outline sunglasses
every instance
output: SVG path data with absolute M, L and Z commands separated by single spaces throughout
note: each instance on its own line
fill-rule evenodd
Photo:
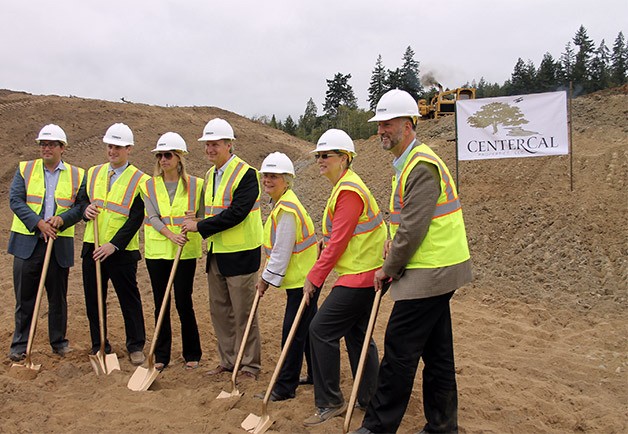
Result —
M 324 160 L 325 160 L 333 156 L 337 156 L 341 154 L 335 153 L 324 153 L 322 154 L 314 154 L 315 161 L 316 160 L 318 160 L 320 158 Z
M 155 154 L 155 156 L 157 160 L 161 160 L 163 156 L 166 160 L 169 160 L 173 158 L 174 154 L 171 152 L 159 152 Z
M 48 148 L 52 149 L 62 145 L 61 144 L 60 142 L 43 142 L 43 141 L 39 143 L 39 146 L 42 148 Z

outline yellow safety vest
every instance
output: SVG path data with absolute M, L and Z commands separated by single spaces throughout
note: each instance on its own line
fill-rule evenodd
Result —
M 383 265 L 382 253 L 384 244 L 387 238 L 387 229 L 377 204 L 370 191 L 356 173 L 349 168 L 334 187 L 325 209 L 323 217 L 323 234 L 325 242 L 329 241 L 332 230 L 332 223 L 338 196 L 343 190 L 354 191 L 359 195 L 364 204 L 363 210 L 353 234 L 346 249 L 333 269 L 341 276 L 347 274 L 356 274 L 379 268 Z
M 151 178 L 145 183 L 140 186 L 145 200 L 149 200 L 156 210 L 162 221 L 173 233 L 180 234 L 186 211 L 191 211 L 195 213 L 200 208 L 202 199 L 202 179 L 188 175 L 187 189 L 180 178 L 172 204 L 162 176 Z M 145 209 L 144 239 L 145 257 L 149 259 L 174 259 L 179 246 L 172 242 L 158 231 L 154 229 L 149 220 Z M 198 232 L 187 232 L 188 241 L 181 252 L 181 259 L 201 258 L 202 254 L 202 238 Z
M 408 156 L 401 171 L 399 178 L 393 177 L 393 185 L 390 203 L 391 216 L 390 221 L 390 227 L 391 237 L 395 235 L 400 223 L 400 213 L 404 205 L 404 196 L 407 179 L 410 172 L 421 161 L 433 164 L 438 170 L 440 177 L 440 186 L 441 192 L 426 236 L 406 267 L 407 269 L 426 268 L 437 268 L 449 266 L 464 262 L 470 258 L 461 206 L 456 187 L 447 166 L 427 145 L 422 144 L 413 149 Z
M 24 179 L 26 190 L 26 203 L 35 213 L 39 215 L 43 207 L 45 188 L 45 179 L 42 158 L 37 160 L 23 161 L 19 163 L 19 167 L 20 173 Z M 74 205 L 78 191 L 83 180 L 85 170 L 77 167 L 64 162 L 66 170 L 60 170 L 58 182 L 54 193 L 54 197 L 56 205 L 55 215 L 59 215 L 67 211 Z M 26 235 L 34 235 L 15 214 L 14 214 L 11 229 L 11 231 Z M 74 237 L 74 225 L 56 234 L 59 236 Z
M 208 237 L 208 250 L 211 249 L 215 253 L 226 253 L 251 250 L 262 245 L 263 229 L 260 207 L 260 188 L 254 205 L 246 218 L 235 226 Z M 234 156 L 227 166 L 222 176 L 220 184 L 215 188 L 214 179 L 215 166 L 208 170 L 205 182 L 206 187 L 205 198 L 205 218 L 212 217 L 219 214 L 230 206 L 234 192 L 245 174 L 251 167 L 238 157 Z M 255 171 L 258 183 L 259 185 L 259 173 Z
M 278 222 L 277 217 L 281 211 L 287 212 L 295 216 L 296 228 L 296 239 L 288 267 L 286 270 L 280 289 L 287 289 L 303 287 L 307 274 L 314 264 L 317 258 L 316 237 L 314 226 L 311 218 L 295 194 L 292 190 L 287 190 L 278 201 L 273 209 L 264 226 L 264 250 L 267 260 L 270 256 L 276 239 L 276 229 Z
M 107 193 L 109 179 L 110 163 L 100 165 L 91 167 L 88 171 L 87 178 L 87 192 L 90 202 L 98 206 L 101 210 L 98 219 L 99 243 L 103 244 L 109 242 L 128 219 L 133 202 L 140 191 L 140 186 L 150 178 L 134 166 L 129 164 L 111 186 L 111 190 Z M 94 243 L 93 220 L 89 220 L 86 225 L 84 236 L 84 242 Z M 138 230 L 126 247 L 127 251 L 139 250 L 139 239 Z

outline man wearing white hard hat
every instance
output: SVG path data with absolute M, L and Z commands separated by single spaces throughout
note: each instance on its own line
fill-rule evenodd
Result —
M 378 123 L 378 133 L 382 149 L 392 152 L 395 174 L 390 204 L 390 229 L 392 240 L 386 244 L 384 265 L 375 275 L 375 290 L 381 290 L 384 281 L 393 278 L 389 293 L 395 303 L 387 325 L 384 356 L 380 366 L 377 389 L 369 404 L 361 427 L 357 432 L 362 434 L 396 432 L 402 420 L 412 393 L 414 381 L 420 358 L 424 363 L 422 375 L 423 406 L 426 422 L 421 433 L 458 433 L 457 398 L 450 305 L 450 300 L 456 289 L 472 280 L 471 264 L 460 200 L 449 169 L 432 149 L 416 140 L 415 125 L 419 115 L 416 102 L 407 92 L 395 89 L 383 95 L 377 105 L 375 116 L 369 120 Z
M 206 154 L 213 165 L 206 174 L 204 196 L 205 218 L 199 221 L 190 212 L 184 223 L 185 231 L 199 233 L 208 240 L 207 247 L 208 252 L 206 267 L 209 291 L 210 314 L 217 339 L 220 361 L 217 367 L 208 372 L 212 375 L 233 371 L 239 349 L 254 299 L 257 274 L 261 262 L 262 226 L 260 207 L 260 185 L 258 172 L 233 153 L 235 136 L 231 125 L 223 119 L 215 118 L 208 122 L 199 141 L 204 142 Z M 243 379 L 256 379 L 261 366 L 261 343 L 257 319 L 255 315 L 244 349 L 239 375 Z
M 174 279 L 173 285 L 175 304 L 181 324 L 182 355 L 184 359 L 184 367 L 189 370 L 198 368 L 202 353 L 198 328 L 192 300 L 196 262 L 202 255 L 202 237 L 197 233 L 182 234 L 182 225 L 185 213 L 189 211 L 196 214 L 203 206 L 202 192 L 203 180 L 187 174 L 184 155 L 188 152 L 184 139 L 178 133 L 168 132 L 160 137 L 152 151 L 156 158 L 154 176 L 141 186 L 145 209 L 144 242 L 146 266 L 149 274 L 155 303 L 155 320 L 157 321 L 179 246 L 183 246 Z M 155 369 L 161 370 L 168 366 L 171 359 L 172 334 L 170 316 L 170 304 L 167 305 L 155 349 Z
M 36 140 L 39 145 L 41 158 L 29 161 L 21 161 L 12 182 L 9 195 L 11 209 L 14 214 L 7 251 L 14 256 L 13 276 L 16 302 L 15 315 L 15 327 L 9 355 L 11 361 L 21 361 L 25 355 L 39 282 L 45 260 L 46 243 L 54 241 L 45 282 L 45 287 L 48 299 L 48 319 L 49 341 L 54 353 L 63 357 L 71 350 L 66 336 L 67 322 L 67 294 L 69 270 L 74 264 L 74 225 L 80 220 L 86 203 L 84 170 L 61 160 L 67 145 L 66 133 L 58 125 L 50 124 L 42 128 Z
M 84 236 L 84 242 L 81 255 L 82 259 L 83 279 L 87 315 L 89 322 L 92 345 L 90 354 L 96 354 L 100 347 L 96 270 L 95 261 L 100 261 L 101 269 L 103 297 L 106 301 L 107 284 L 110 279 L 119 300 L 125 326 L 126 340 L 125 344 L 131 363 L 140 366 L 144 361 L 145 330 L 142 305 L 136 277 L 137 271 L 137 264 L 140 258 L 138 232 L 144 220 L 144 204 L 140 194 L 140 187 L 149 177 L 127 161 L 134 143 L 133 133 L 130 128 L 122 123 L 116 123 L 107 129 L 102 141 L 107 145 L 108 162 L 87 169 L 87 192 L 90 203 L 85 210 L 84 217 L 87 221 Z M 105 341 L 105 353 L 111 353 L 112 349 L 106 335 L 106 303 L 104 303 Z M 98 222 L 99 246 L 95 246 L 94 221 L 97 217 Z

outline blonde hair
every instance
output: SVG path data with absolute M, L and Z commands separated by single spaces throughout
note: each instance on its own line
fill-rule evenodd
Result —
M 186 169 L 184 155 L 182 151 L 176 150 L 165 151 L 167 152 L 171 152 L 178 157 L 179 161 L 177 166 L 177 170 L 185 188 L 187 188 L 187 184 L 188 176 Z M 156 160 L 154 169 L 153 176 L 157 177 L 161 176 L 163 178 L 164 172 L 160 164 L 159 160 Z

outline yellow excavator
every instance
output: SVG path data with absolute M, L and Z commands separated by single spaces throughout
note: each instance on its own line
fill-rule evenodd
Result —
M 418 102 L 418 108 L 422 119 L 437 119 L 440 117 L 454 114 L 455 108 L 455 102 L 458 100 L 475 99 L 476 88 L 460 88 L 444 91 L 442 85 L 437 84 L 439 90 L 435 96 L 431 99 L 429 105 L 425 99 L 420 99 Z

